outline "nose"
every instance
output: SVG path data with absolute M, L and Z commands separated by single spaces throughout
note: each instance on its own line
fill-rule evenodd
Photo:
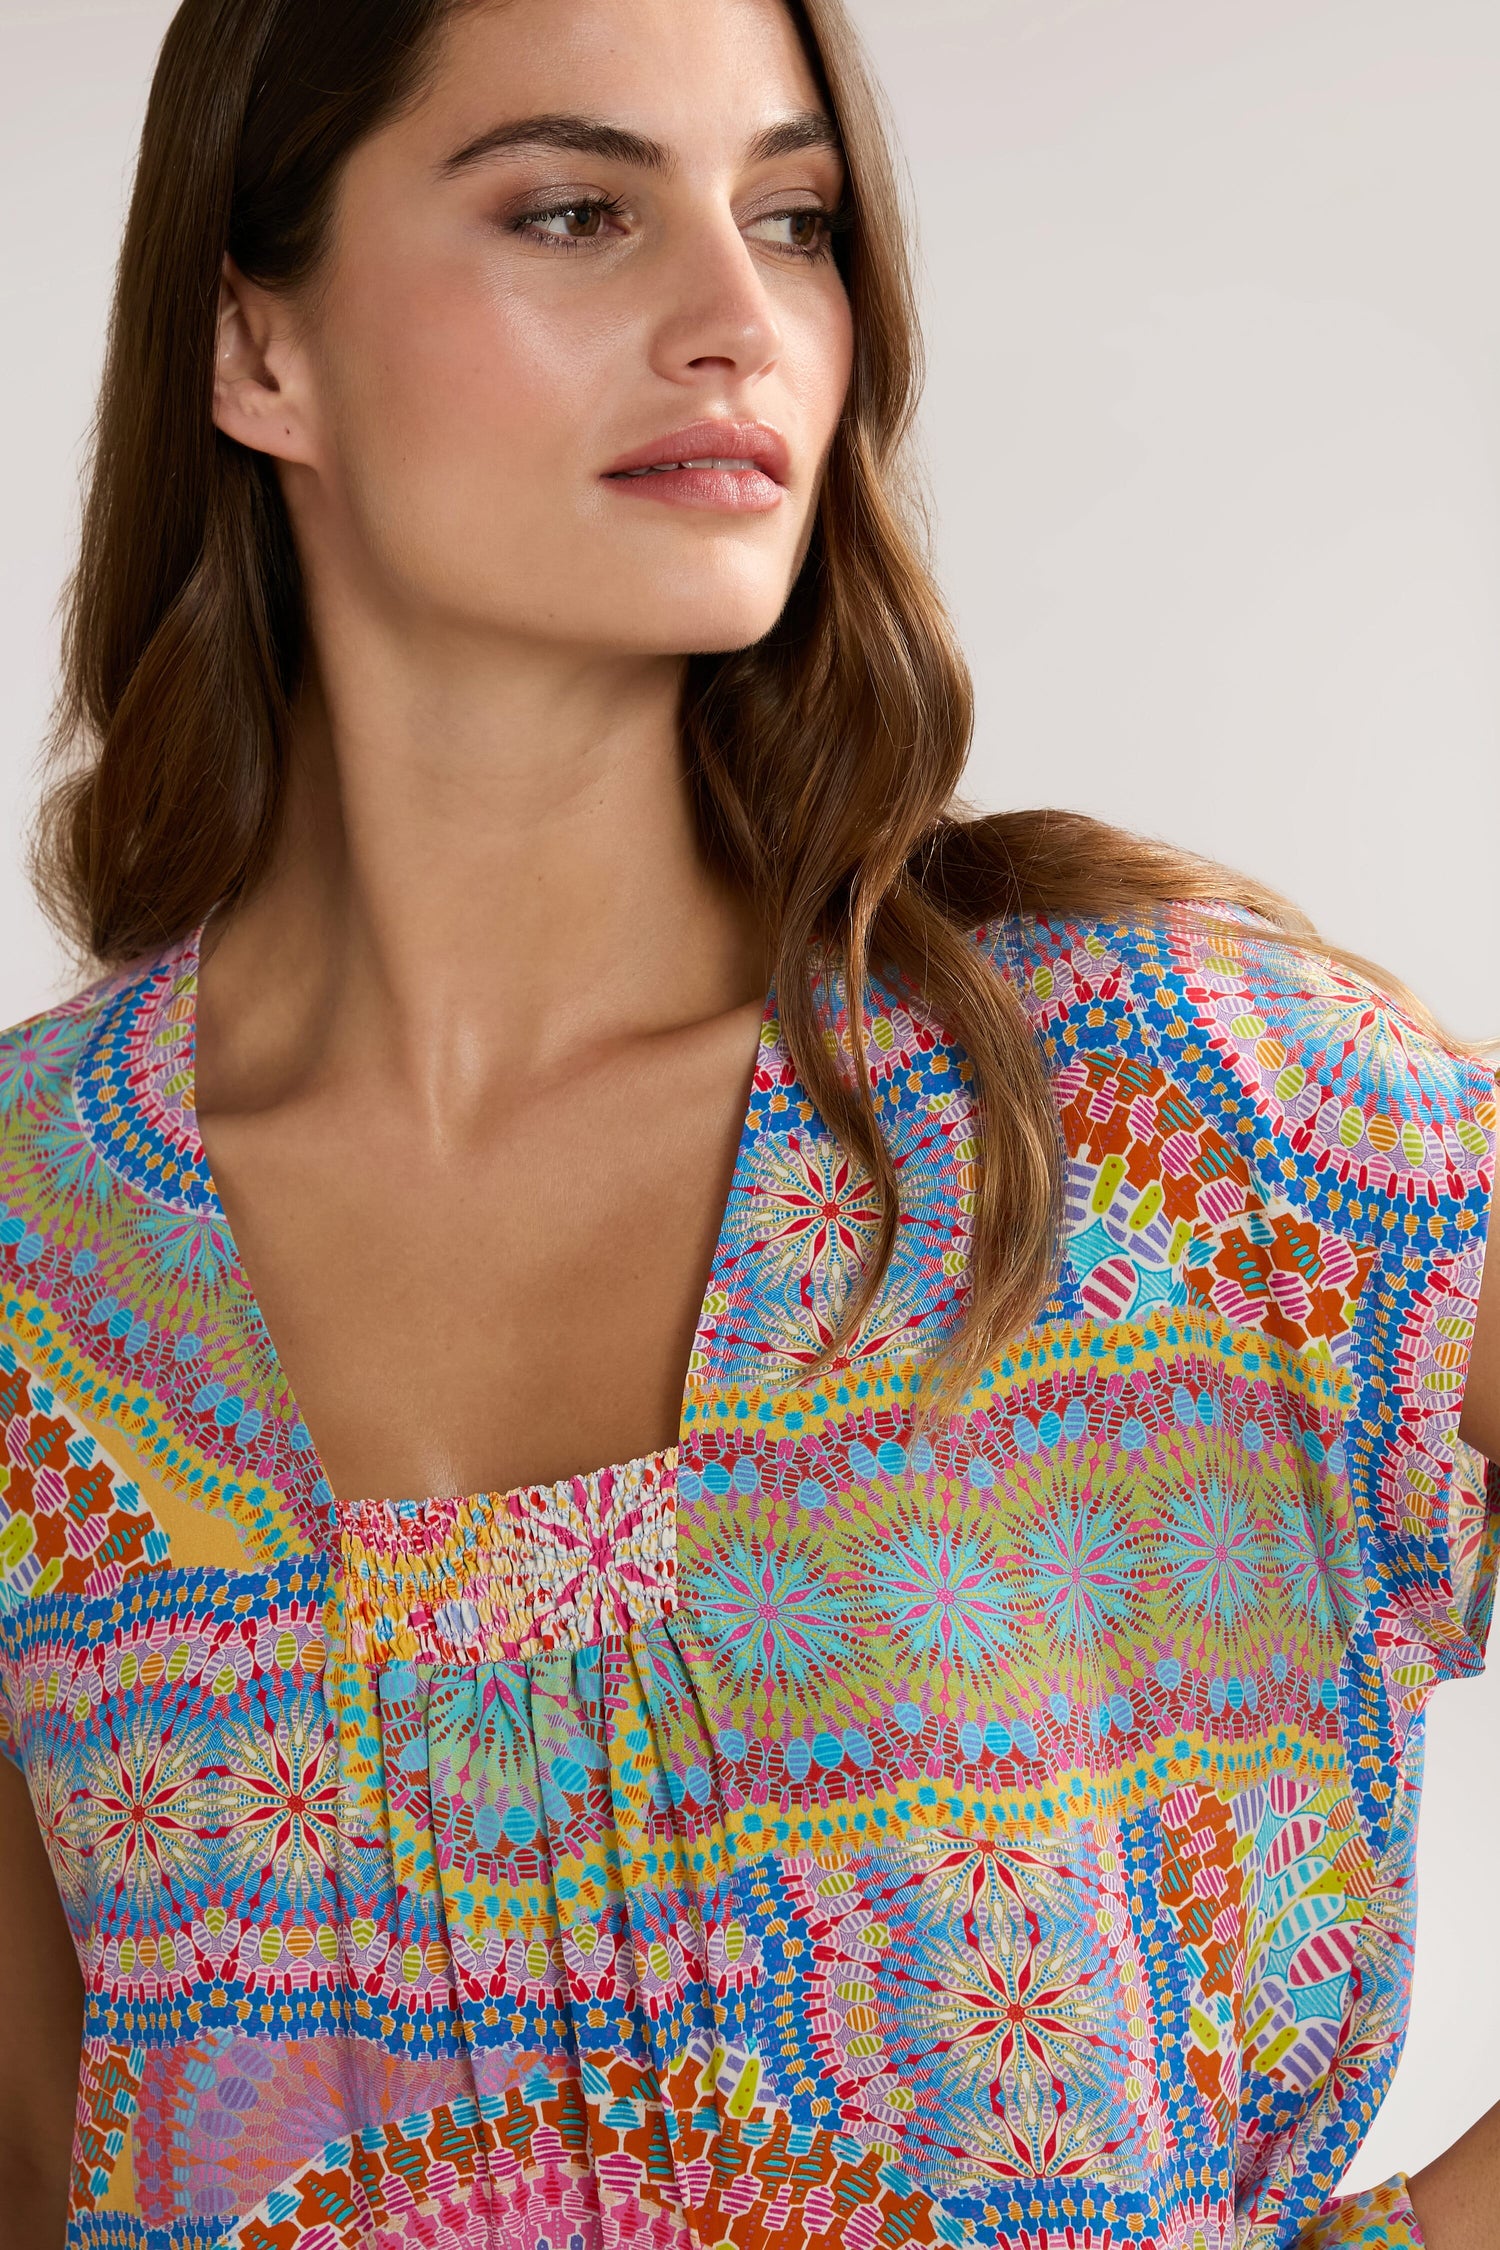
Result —
M 656 329 L 652 357 L 656 372 L 675 382 L 690 386 L 715 377 L 751 383 L 775 367 L 783 350 L 782 330 L 763 274 L 732 217 L 723 213 L 667 243 L 661 269 L 667 278 L 666 302 Z

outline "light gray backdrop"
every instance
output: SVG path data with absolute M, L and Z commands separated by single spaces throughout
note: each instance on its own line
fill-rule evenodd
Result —
M 1161 834 L 1245 866 L 1297 896 L 1339 940 L 1390 962 L 1466 1034 L 1500 1034 L 1500 10 L 1485 0 L 853 0 L 892 99 L 919 213 L 933 370 L 924 432 L 936 491 L 939 562 L 977 669 L 981 716 L 970 791 L 984 805 L 1060 802 Z M 0 432 L 0 807 L 0 1021 L 24 1015 L 58 993 L 63 969 L 27 894 L 20 859 L 53 663 L 53 605 L 70 556 L 77 471 L 134 136 L 169 0 L 0 0 Z M 1445 1689 L 1430 1728 L 1415 2021 L 1397 2085 L 1351 2178 L 1359 2186 L 1432 2155 L 1500 2094 L 1500 1807 L 1496 1807 L 1500 1690 L 1489 1683 Z

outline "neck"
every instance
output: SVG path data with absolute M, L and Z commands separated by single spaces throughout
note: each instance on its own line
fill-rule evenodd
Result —
M 214 967 L 205 987 L 216 1105 L 233 1106 L 330 1073 L 400 1082 L 437 1126 L 442 1113 L 482 1105 L 499 1069 L 543 1074 L 600 1041 L 676 1028 L 743 1004 L 763 989 L 766 962 L 747 904 L 703 862 L 679 746 L 680 661 L 599 659 L 517 648 L 445 646 L 414 662 L 409 642 L 397 662 L 323 663 L 304 688 L 294 716 L 287 800 L 279 847 L 264 882 L 208 939 Z

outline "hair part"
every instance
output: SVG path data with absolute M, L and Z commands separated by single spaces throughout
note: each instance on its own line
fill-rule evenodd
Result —
M 833 443 L 806 562 L 778 626 L 753 648 L 689 663 L 681 718 L 703 844 L 756 901 L 770 939 L 782 1026 L 795 1067 L 828 1126 L 873 1181 L 881 1211 L 875 1239 L 825 1358 L 847 1353 L 880 1295 L 901 1220 L 899 1187 L 866 1056 L 869 980 L 877 973 L 938 1019 L 972 1064 L 979 1147 L 966 1316 L 943 1353 L 943 1389 L 966 1382 L 1035 1316 L 1051 1289 L 1059 1252 L 1063 1174 L 1057 1115 L 1041 1055 L 1019 1000 L 971 940 L 976 925 L 1011 915 L 1134 915 L 1174 898 L 1238 904 L 1261 913 L 1294 943 L 1315 943 L 1310 926 L 1272 893 L 1189 856 L 1061 812 L 964 819 L 953 809 L 973 730 L 971 681 L 928 567 L 907 448 L 923 370 L 906 226 L 883 113 L 842 0 L 788 0 L 842 137 L 853 223 L 837 248 L 854 315 L 855 357 L 848 403 Z M 63 682 L 51 741 L 61 769 L 44 806 L 35 860 L 38 891 L 58 922 L 107 964 L 150 955 L 252 889 L 275 847 L 305 628 L 300 570 L 273 464 L 220 434 L 212 415 L 220 275 L 226 250 L 251 279 L 290 288 L 316 275 L 345 158 L 416 95 L 451 0 L 184 0 L 166 36 L 152 90 L 119 268 L 75 574 L 65 611 Z M 842 991 L 842 1034 L 830 1038 L 829 971 Z

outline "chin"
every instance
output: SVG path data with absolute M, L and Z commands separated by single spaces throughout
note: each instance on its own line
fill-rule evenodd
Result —
M 646 636 L 656 653 L 691 656 L 731 653 L 755 645 L 773 629 L 786 607 L 787 590 L 778 588 L 773 595 L 748 600 L 743 596 L 706 603 L 664 605 L 660 619 L 645 624 Z

